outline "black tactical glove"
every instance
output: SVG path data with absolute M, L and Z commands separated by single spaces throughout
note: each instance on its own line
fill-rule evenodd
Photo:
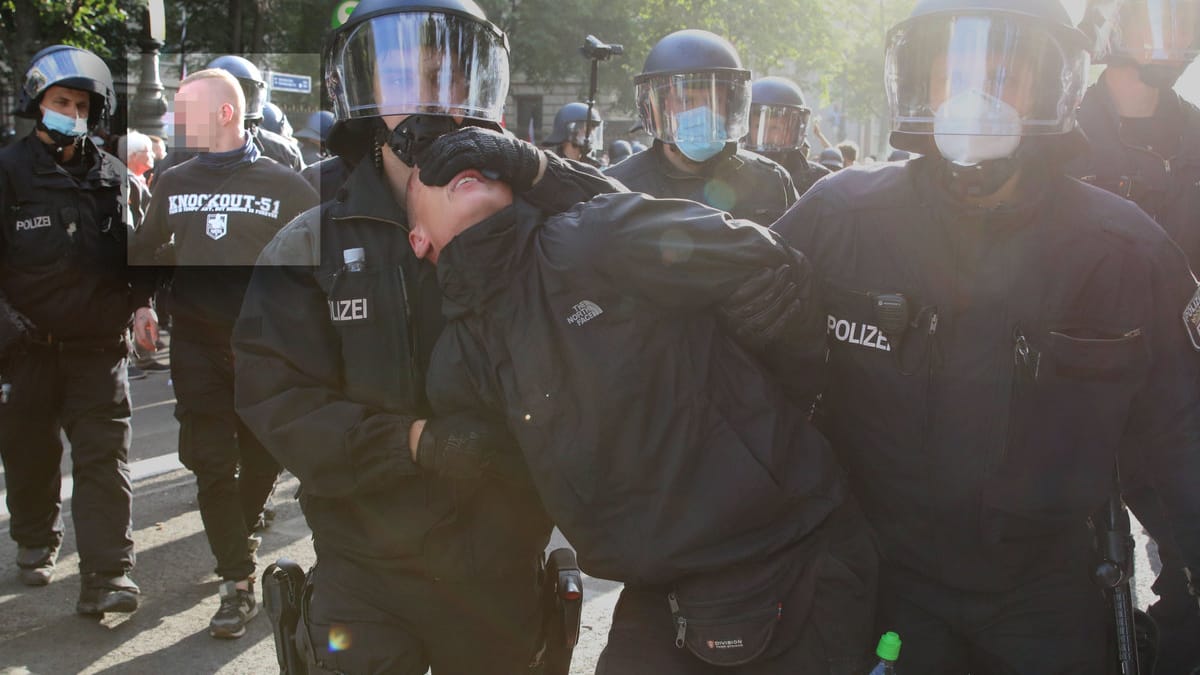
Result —
M 475 413 L 457 413 L 428 419 L 421 433 L 417 447 L 416 462 L 421 468 L 447 478 L 468 480 L 479 479 L 492 464 L 497 454 L 496 447 L 512 441 L 503 423 L 486 419 Z
M 0 299 L 0 357 L 4 356 L 12 350 L 29 339 L 35 333 L 35 327 L 32 321 Z
M 417 160 L 422 183 L 431 186 L 444 186 L 464 170 L 475 169 L 508 184 L 516 194 L 531 188 L 539 171 L 542 151 L 531 144 L 514 137 L 479 127 L 469 126 L 438 137 Z
M 800 290 L 793 266 L 785 264 L 779 267 L 766 269 L 756 273 L 734 291 L 718 308 L 719 315 L 726 331 L 745 347 L 751 350 L 759 350 L 771 343 L 785 338 L 785 333 L 794 321 L 803 321 L 812 309 L 804 306 L 810 299 Z

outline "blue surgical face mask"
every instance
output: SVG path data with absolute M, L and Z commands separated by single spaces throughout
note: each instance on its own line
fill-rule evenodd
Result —
M 718 154 L 724 147 L 726 142 L 725 123 L 724 117 L 714 112 L 707 106 L 701 106 L 676 114 L 677 129 L 675 145 L 688 158 L 697 162 L 704 162 Z
M 65 115 L 49 109 L 45 109 L 43 113 L 42 121 L 46 128 L 64 135 L 65 136 L 77 138 L 84 136 L 87 132 L 87 118 L 76 118 Z

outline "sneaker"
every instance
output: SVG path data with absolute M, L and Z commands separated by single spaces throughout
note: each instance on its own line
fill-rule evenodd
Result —
M 130 613 L 136 610 L 139 605 L 140 588 L 126 574 L 116 575 L 105 573 L 88 573 L 82 575 L 82 588 L 76 610 L 80 615 L 101 615 L 107 612 Z
M 253 580 L 251 580 L 251 589 L 247 590 L 238 589 L 235 581 L 224 581 L 219 586 L 220 607 L 210 622 L 209 632 L 213 638 L 230 639 L 239 638 L 245 634 L 247 623 L 259 612 L 253 589 Z
M 53 546 L 29 548 L 18 546 L 17 563 L 20 581 L 29 586 L 44 586 L 49 584 L 54 574 L 58 551 L 58 546 Z

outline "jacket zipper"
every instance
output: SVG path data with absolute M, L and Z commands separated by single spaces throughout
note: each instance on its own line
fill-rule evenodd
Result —
M 1006 458 L 1012 443 L 1013 421 L 1023 384 L 1037 381 L 1040 373 L 1040 353 L 1031 347 L 1019 324 L 1013 328 L 1013 364 L 1009 381 L 1009 397 L 1008 410 L 1001 449 L 997 458 L 989 473 L 995 472 Z
M 412 388 L 410 392 L 411 400 L 415 403 L 424 399 L 423 373 L 418 370 L 416 352 L 415 335 L 412 308 L 408 291 L 406 276 L 402 265 L 397 265 L 396 268 L 399 276 L 406 321 L 408 367 L 412 376 L 410 380 Z

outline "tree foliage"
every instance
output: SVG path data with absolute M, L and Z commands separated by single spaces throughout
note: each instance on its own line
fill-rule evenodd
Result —
M 128 16 L 126 9 L 133 7 L 133 1 L 102 0 L 0 0 L 0 88 L 16 92 L 24 69 L 36 52 L 46 46 L 63 43 L 90 49 L 105 59 L 117 75 L 125 73 L 123 46 L 127 40 L 125 27 Z
M 511 36 L 513 69 L 534 85 L 579 82 L 581 99 L 586 93 L 589 63 L 578 51 L 587 33 L 625 47 L 624 54 L 600 65 L 600 83 L 603 94 L 616 95 L 626 107 L 632 104 L 633 80 L 653 44 L 668 33 L 685 28 L 703 28 L 729 38 L 756 76 L 779 73 L 818 86 L 807 91 L 814 107 L 830 103 L 850 117 L 879 116 L 887 110 L 882 85 L 884 32 L 910 12 L 914 0 L 577 0 L 478 0 L 489 16 Z M 167 37 L 164 53 L 214 54 L 233 53 L 319 53 L 330 31 L 330 17 L 337 0 L 167 0 Z M 108 59 L 118 74 L 125 71 L 125 54 L 137 54 L 144 0 L 0 0 L 0 77 L 22 67 L 37 49 L 59 41 L 90 48 Z M 287 56 L 275 67 L 288 70 Z M 164 56 L 165 68 L 179 60 Z

